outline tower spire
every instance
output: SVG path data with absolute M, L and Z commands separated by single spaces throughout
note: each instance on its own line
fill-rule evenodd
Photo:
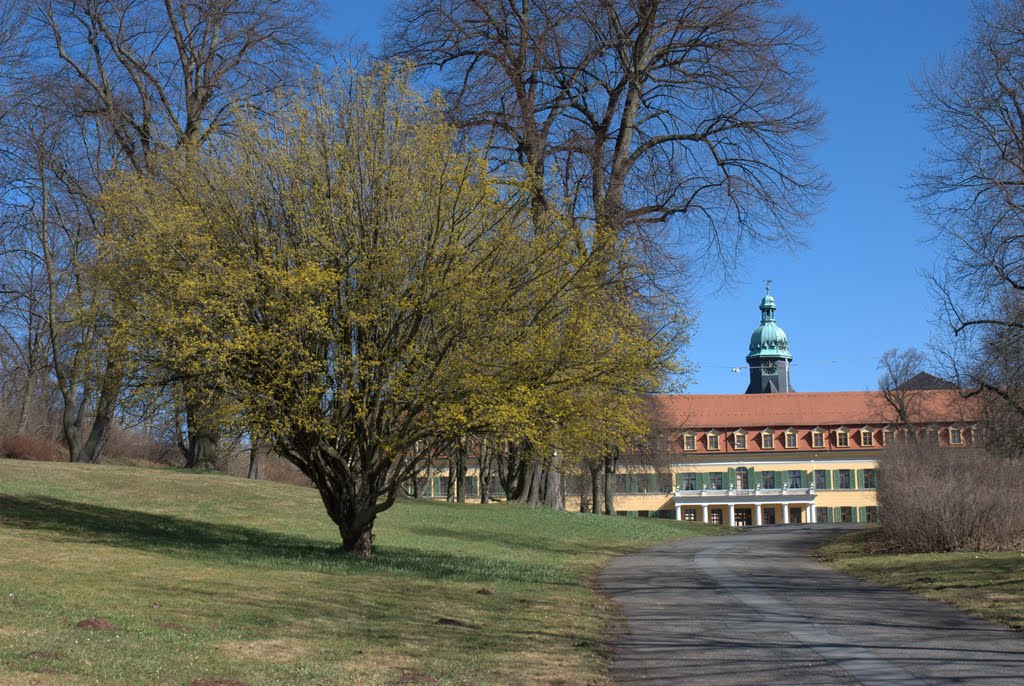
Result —
M 775 320 L 776 303 L 770 292 L 772 282 L 769 278 L 765 283 L 766 294 L 760 302 L 761 322 L 751 336 L 748 354 L 746 358 L 750 371 L 750 384 L 747 389 L 747 393 L 765 393 L 792 392 L 789 382 L 789 365 L 792 359 L 789 349 L 788 340 L 785 333 Z

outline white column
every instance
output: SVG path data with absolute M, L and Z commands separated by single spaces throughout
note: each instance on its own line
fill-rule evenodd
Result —
M 756 526 L 763 526 L 762 509 L 762 504 L 755 504 L 756 520 Z
M 682 520 L 682 510 L 681 505 L 677 504 L 675 506 L 675 518 L 678 522 Z
M 731 528 L 736 526 L 735 517 L 735 506 L 732 502 L 728 506 L 728 524 Z
M 702 523 L 709 523 L 709 513 L 707 504 L 702 504 Z
M 783 524 L 789 524 L 790 522 L 789 511 L 790 503 L 786 502 L 781 504 L 783 513 Z
M 816 523 L 816 506 L 812 503 L 807 506 L 808 518 L 808 522 L 806 523 L 812 524 Z

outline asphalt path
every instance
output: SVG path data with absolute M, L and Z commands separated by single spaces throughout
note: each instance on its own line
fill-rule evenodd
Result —
M 848 525 L 797 525 L 753 528 L 740 534 L 687 539 L 614 559 L 599 576 L 599 584 L 620 607 L 626 623 L 612 640 L 614 652 L 613 677 L 619 684 L 701 684 L 705 685 L 776 684 L 838 684 L 891 685 L 952 684 L 1024 684 L 1024 634 L 977 621 L 948 606 L 838 574 L 813 559 L 813 550 L 830 538 L 853 529 Z

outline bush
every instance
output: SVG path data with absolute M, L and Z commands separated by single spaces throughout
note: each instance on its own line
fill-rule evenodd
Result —
M 66 461 L 68 457 L 67 451 L 55 442 L 32 436 L 21 434 L 8 434 L 0 437 L 0 456 L 11 459 L 38 461 Z
M 879 462 L 878 497 L 882 523 L 881 530 L 874 539 L 874 546 L 889 552 L 993 551 L 1024 547 L 1024 470 L 1019 462 L 995 456 L 977 448 L 945 449 L 917 442 L 911 442 L 885 450 Z

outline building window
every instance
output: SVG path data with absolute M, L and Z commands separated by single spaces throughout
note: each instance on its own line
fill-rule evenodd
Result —
M 736 488 L 742 489 L 744 490 L 750 487 L 750 470 L 745 467 L 736 467 Z
M 847 469 L 843 470 L 838 470 L 838 482 L 837 487 L 841 489 L 851 489 L 851 470 Z
M 735 449 L 739 450 L 746 449 L 746 436 L 745 432 L 741 431 L 737 431 L 734 435 L 734 443 Z
M 773 489 L 776 487 L 775 482 L 775 474 L 773 471 L 761 472 L 762 482 L 762 487 L 768 489 Z
M 863 488 L 868 489 L 872 489 L 876 488 L 876 469 L 864 469 Z
M 788 487 L 793 488 L 802 488 L 802 472 L 799 470 L 788 470 Z
M 768 450 L 774 448 L 774 437 L 772 432 L 768 431 L 763 431 L 761 437 L 762 449 Z
M 885 429 L 882 433 L 882 447 L 890 447 L 894 442 L 894 432 L 889 429 Z
M 846 523 L 853 522 L 853 507 L 840 507 L 840 521 Z
M 951 427 L 949 430 L 949 443 L 952 445 L 961 445 L 963 441 L 962 437 L 962 433 L 959 428 Z
M 723 472 L 711 472 L 709 475 L 709 485 L 711 489 L 716 490 L 721 490 L 723 483 Z
M 697 515 L 697 510 L 694 508 L 688 508 L 683 511 L 683 517 L 684 521 L 692 522 L 696 521 Z
M 848 433 L 843 429 L 836 429 L 836 443 L 837 447 L 849 447 L 849 440 Z
M 708 450 L 717 451 L 720 449 L 719 444 L 719 435 L 716 433 L 709 433 L 706 438 L 707 440 L 707 446 Z
M 695 435 L 691 432 L 686 432 L 683 437 L 683 446 L 684 450 L 689 451 L 695 451 Z
M 795 431 L 790 430 L 785 433 L 785 447 L 788 449 L 797 449 L 797 436 Z
M 712 524 L 722 524 L 722 509 L 711 509 L 709 513 L 709 522 Z
M 828 474 L 826 470 L 815 470 L 814 474 L 815 478 L 815 488 L 820 490 L 824 490 L 828 488 Z
M 820 524 L 828 524 L 828 508 L 820 507 L 814 511 L 814 520 Z
M 695 473 L 685 473 L 681 475 L 682 477 L 682 490 L 686 490 L 691 491 L 697 490 L 696 482 L 697 482 Z
M 878 514 L 878 506 L 867 506 L 865 509 L 865 516 L 866 522 L 871 523 L 876 523 L 879 521 Z
M 861 429 L 861 447 L 873 447 L 873 433 L 871 429 Z
M 823 432 L 816 430 L 812 432 L 812 448 L 824 448 L 823 436 Z

